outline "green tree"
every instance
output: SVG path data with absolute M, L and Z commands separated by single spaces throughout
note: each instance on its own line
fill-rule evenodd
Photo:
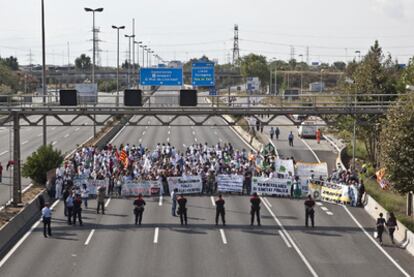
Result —
M 334 62 L 333 65 L 334 69 L 338 70 L 339 71 L 344 71 L 346 68 L 346 63 L 341 61 L 336 61 L 338 62 Z
M 7 87 L 9 88 L 13 91 L 11 92 L 16 92 L 19 88 L 19 78 L 16 73 L 11 70 L 8 66 L 3 63 L 0 63 L 0 85 L 3 85 L 4 90 L 0 91 L 1 93 L 10 92 L 8 89 L 4 89 Z
M 10 68 L 11 70 L 16 71 L 20 68 L 19 67 L 18 61 L 16 57 L 11 56 L 4 59 L 0 58 L 0 63 L 1 63 Z
M 390 94 L 396 94 L 401 92 L 401 87 L 399 84 L 399 76 L 401 72 L 397 68 L 390 56 L 385 57 L 377 40 L 370 50 L 360 63 L 351 63 L 346 71 L 346 77 L 347 81 L 343 84 L 345 93 L 349 96 L 348 101 L 355 99 L 368 103 L 372 101 L 390 101 L 396 99 Z M 374 163 L 376 159 L 376 150 L 378 145 L 380 121 L 383 116 L 366 114 L 356 116 L 357 128 L 357 135 L 358 139 L 364 142 L 367 153 L 367 159 Z M 353 127 L 354 117 L 350 116 L 338 116 L 336 120 L 337 126 L 340 130 L 352 130 Z M 374 94 L 391 95 L 389 96 L 368 96 Z
M 408 64 L 406 68 L 402 74 L 401 81 L 403 86 L 408 86 L 406 85 L 413 86 L 414 86 L 414 57 L 410 59 Z
M 91 63 L 91 59 L 90 57 L 85 55 L 86 54 L 81 54 L 80 57 L 76 58 L 75 61 L 75 65 L 76 69 L 82 70 L 83 71 L 90 70 L 92 65 Z
M 48 145 L 39 147 L 37 151 L 35 151 L 32 155 L 28 157 L 22 168 L 22 173 L 23 177 L 28 177 L 36 183 L 39 184 L 45 184 L 47 180 L 47 176 L 46 175 L 48 171 L 57 167 L 62 163 L 63 157 L 60 150 L 55 150 L 52 145 Z
M 269 82 L 269 77 L 270 73 L 268 65 L 265 56 L 253 54 L 248 55 L 241 58 L 240 69 L 241 74 L 244 78 L 251 77 L 257 77 L 259 78 L 261 82 L 262 88 L 266 86 Z
M 393 185 L 396 190 L 401 193 L 407 193 L 414 190 L 414 172 L 412 169 L 414 162 L 414 104 L 414 94 L 411 93 L 400 97 L 398 101 L 388 110 L 386 120 L 383 121 L 383 126 L 380 139 L 381 145 L 380 155 L 381 159 L 381 166 L 386 168 L 386 177 Z

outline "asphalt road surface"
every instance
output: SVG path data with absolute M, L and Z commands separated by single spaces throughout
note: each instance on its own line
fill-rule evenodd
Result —
M 316 228 L 304 228 L 304 201 L 270 197 L 262 198 L 262 226 L 250 227 L 249 196 L 225 195 L 227 227 L 214 226 L 215 207 L 210 196 L 188 196 L 189 226 L 180 226 L 178 217 L 171 217 L 171 202 L 169 198 L 146 198 L 147 203 L 142 226 L 134 226 L 132 199 L 107 199 L 105 216 L 95 214 L 96 201 L 90 200 L 89 209 L 83 210 L 84 226 L 68 226 L 63 215 L 63 205 L 59 202 L 54 209 L 53 237 L 44 239 L 41 225 L 33 227 L 31 234 L 0 262 L 0 276 L 97 276 L 102 277 L 109 276 L 265 276 L 404 276 L 404 272 L 414 276 L 414 258 L 402 249 L 392 246 L 385 233 L 385 246 L 381 247 L 372 240 L 374 222 L 364 210 L 325 203 L 319 203 L 316 208 Z M 193 143 L 204 143 L 231 142 L 237 148 L 247 148 L 243 141 L 227 127 L 212 128 L 208 127 L 125 127 L 112 143 L 144 144 L 152 147 L 158 142 L 167 142 L 184 148 Z M 276 142 L 279 152 L 289 156 L 299 153 L 304 161 L 316 161 L 316 155 L 298 141 L 297 148 L 288 147 L 285 143 Z M 331 158 L 335 153 L 323 150 Z M 176 119 L 186 124 L 186 118 Z

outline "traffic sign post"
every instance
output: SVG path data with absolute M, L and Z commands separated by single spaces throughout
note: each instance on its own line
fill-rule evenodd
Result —
M 204 87 L 208 87 L 215 86 L 215 64 L 212 62 L 195 62 L 193 63 L 192 64 L 192 84 L 193 86 Z
M 145 86 L 183 86 L 183 72 L 182 68 L 140 68 L 140 85 Z

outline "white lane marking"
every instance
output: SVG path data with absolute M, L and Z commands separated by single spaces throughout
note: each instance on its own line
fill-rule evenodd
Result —
M 269 207 L 272 207 L 271 203 L 269 202 L 267 198 L 263 197 L 263 199 L 267 204 Z
M 158 243 L 159 231 L 159 227 L 156 227 L 154 232 L 154 236 L 153 243 L 156 244 Z
M 22 144 L 23 145 L 27 144 L 29 141 L 27 140 L 25 141 L 23 141 Z
M 223 244 L 227 244 L 227 239 L 225 233 L 223 229 L 220 229 L 220 232 Z
M 167 142 L 171 141 L 170 140 L 169 136 L 168 138 L 167 136 Z
M 57 127 L 52 127 L 51 130 L 55 130 L 56 128 Z
M 220 137 L 219 140 L 220 142 L 224 142 L 223 141 Z
M 70 137 L 69 136 L 70 134 L 69 133 L 65 135 L 64 138 Z
M 171 129 L 171 126 L 168 126 L 169 129 Z M 170 120 L 171 120 L 171 119 L 170 118 Z
M 147 131 L 143 131 L 142 136 L 144 136 L 146 132 Z
M 168 132 L 168 135 L 172 134 L 171 133 L 170 129 Z
M 320 202 L 316 202 L 316 203 L 318 206 L 322 206 L 324 204 Z
M 148 129 L 148 126 L 146 126 L 145 129 Z
M 379 250 L 396 266 L 400 271 L 404 275 L 408 277 L 411 276 L 391 257 L 378 243 L 365 229 L 354 216 L 345 205 L 342 205 L 345 210 L 353 220 L 356 224 L 364 233 Z
M 192 134 L 195 135 L 195 131 L 193 131 Z
M 324 211 L 328 211 L 328 208 L 327 208 L 323 206 L 321 206 L 321 209 Z
M 75 129 L 75 131 L 79 131 L 81 129 L 79 127 Z
M 305 140 L 301 138 L 301 141 L 304 143 L 314 156 L 318 163 L 319 163 L 321 162 L 319 158 L 314 151 L 310 146 Z
M 214 206 L 216 206 L 215 200 L 213 196 L 210 197 L 213 207 Z
M 37 137 L 41 137 L 42 135 L 42 133 L 41 133 L 37 135 Z
M 55 145 L 57 142 L 58 141 L 53 141 L 51 144 L 51 145 Z
M 28 232 L 16 243 L 13 247 L 3 258 L 0 262 L 0 269 L 7 261 L 16 251 L 30 235 L 37 227 L 41 222 L 41 219 L 38 220 L 38 221 L 34 223 Z M 50 208 L 53 210 L 56 205 L 61 201 L 59 200 L 57 200 Z
M 215 135 L 219 135 L 218 134 L 215 130 L 214 133 Z
M 105 204 L 105 208 L 108 207 L 109 204 L 111 200 L 111 198 L 108 198 Z
M 274 219 L 279 226 L 282 231 L 295 250 L 298 254 L 302 260 L 309 270 L 312 275 L 312 276 L 317 277 L 318 275 L 312 266 L 304 255 L 293 240 L 290 235 L 280 221 L 273 212 L 268 205 L 264 202 L 263 203 L 265 207 L 266 207 L 268 211 Z
M 95 233 L 95 229 L 92 229 L 85 242 L 84 245 L 88 245 L 90 242 L 94 233 Z
M 193 138 L 195 139 L 195 142 L 199 141 L 196 139 L 198 138 Z
M 4 152 L 0 153 L 0 157 L 1 156 L 8 153 L 10 151 L 2 151 Z
M 162 206 L 163 202 L 163 196 L 161 195 L 160 194 L 159 201 L 158 205 L 161 206 Z
M 142 141 L 141 137 L 139 140 L 139 143 L 143 142 Z
M 330 211 L 325 212 L 327 213 L 327 214 L 332 216 L 334 214 Z
M 279 236 L 280 235 L 287 246 L 289 248 L 291 248 L 292 247 L 290 243 L 289 242 L 286 237 L 281 230 L 277 231 L 279 232 Z

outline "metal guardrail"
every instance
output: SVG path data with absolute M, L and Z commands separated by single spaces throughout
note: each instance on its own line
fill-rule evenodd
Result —
M 56 113 L 63 111 L 74 114 L 81 112 L 91 114 L 131 114 L 144 112 L 148 113 L 155 112 L 163 114 L 171 114 L 177 111 L 184 111 L 208 114 L 225 113 L 229 114 L 276 113 L 321 114 L 326 113 L 330 114 L 341 113 L 351 114 L 356 113 L 375 113 L 380 114 L 385 113 L 389 106 L 393 104 L 399 95 L 395 94 L 370 94 L 358 95 L 336 94 L 314 94 L 292 95 L 226 95 L 210 96 L 200 93 L 198 95 L 198 105 L 194 107 L 179 107 L 179 94 L 175 92 L 159 94 L 153 94 L 149 92 L 142 95 L 148 100 L 143 107 L 128 107 L 124 105 L 123 95 L 121 95 L 117 105 L 116 94 L 98 95 L 98 103 L 83 103 L 76 106 L 60 106 L 58 95 L 48 95 L 44 104 L 42 96 L 0 96 L 0 114 L 6 115 L 12 111 L 40 114 L 45 111 Z

